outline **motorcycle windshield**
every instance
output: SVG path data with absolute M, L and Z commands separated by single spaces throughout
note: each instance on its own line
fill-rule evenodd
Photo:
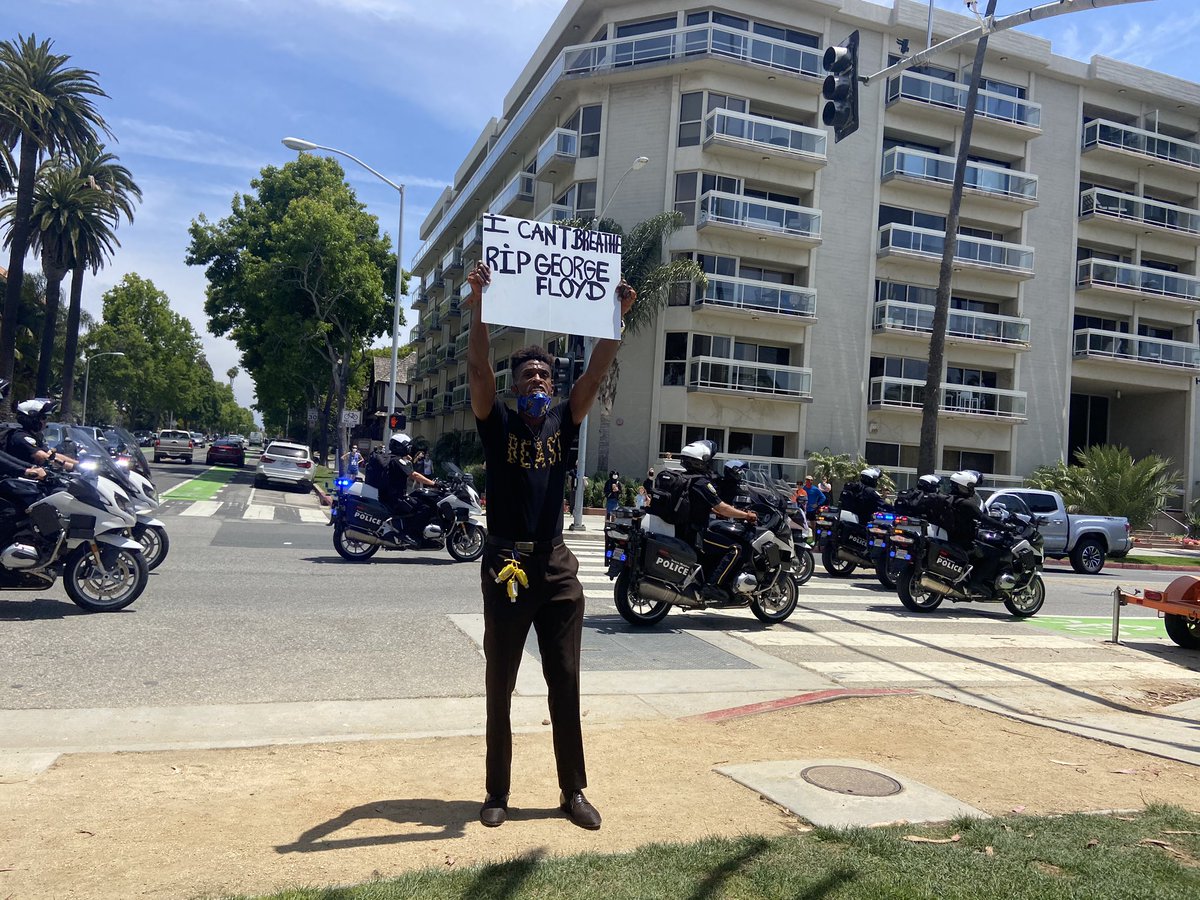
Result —
M 115 482 L 131 496 L 137 493 L 125 472 L 115 464 L 107 449 L 96 440 L 91 430 L 77 426 L 63 424 L 58 426 L 58 441 L 54 448 L 77 460 L 81 471 L 100 475 Z M 48 425 L 46 435 L 48 443 L 52 435 Z
M 137 439 L 129 432 L 123 428 L 117 426 L 103 430 L 111 454 L 128 457 L 131 468 L 148 479 L 152 480 L 149 464 L 139 446 Z

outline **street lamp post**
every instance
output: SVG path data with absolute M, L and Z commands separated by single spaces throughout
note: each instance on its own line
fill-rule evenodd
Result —
M 573 521 L 569 528 L 572 532 L 586 530 L 583 520 L 583 510 L 586 476 L 585 471 L 589 417 L 586 415 L 580 426 L 578 441 L 576 482 L 573 515 Z M 590 230 L 595 231 L 615 198 L 622 183 L 629 174 L 644 167 L 649 161 L 649 157 L 639 156 L 619 178 L 599 215 L 590 222 Z M 595 343 L 595 339 L 589 337 L 584 340 L 584 370 L 588 366 Z
M 298 151 L 322 150 L 341 155 L 357 163 L 387 184 L 399 192 L 399 216 L 396 243 L 396 262 L 395 291 L 391 353 L 391 369 L 390 388 L 388 398 L 388 421 L 395 412 L 396 405 L 398 350 L 402 285 L 402 236 L 404 216 L 405 186 L 392 181 L 361 160 L 346 151 L 313 143 L 309 141 L 293 137 L 286 137 L 282 141 L 285 147 Z
M 123 352 L 119 351 L 108 351 L 97 353 L 84 358 L 85 368 L 85 387 L 83 399 L 83 405 L 80 425 L 86 425 L 86 419 L 88 396 L 88 392 L 90 377 L 90 364 L 93 359 L 108 355 L 123 357 L 127 354 Z

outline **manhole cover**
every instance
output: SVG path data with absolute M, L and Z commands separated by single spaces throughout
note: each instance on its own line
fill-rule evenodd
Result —
M 877 772 L 855 767 L 825 765 L 806 768 L 799 773 L 805 781 L 819 788 L 838 793 L 857 796 L 874 797 L 886 797 L 900 793 L 903 789 L 901 784 L 892 778 Z

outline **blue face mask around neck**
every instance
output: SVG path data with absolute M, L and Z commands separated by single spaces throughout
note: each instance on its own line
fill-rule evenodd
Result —
M 519 396 L 517 400 L 517 408 L 519 413 L 539 419 L 546 415 L 551 405 L 551 397 L 544 392 L 539 391 L 532 394 Z

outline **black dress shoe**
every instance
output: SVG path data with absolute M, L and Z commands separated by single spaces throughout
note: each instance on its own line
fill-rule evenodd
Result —
M 479 818 L 483 825 L 489 827 L 495 827 L 505 823 L 507 815 L 507 796 L 495 797 L 489 794 L 485 798 L 480 810 Z
M 601 816 L 595 808 L 585 797 L 581 791 L 574 791 L 569 794 L 560 793 L 560 807 L 576 825 L 591 830 L 598 830 L 601 826 Z

